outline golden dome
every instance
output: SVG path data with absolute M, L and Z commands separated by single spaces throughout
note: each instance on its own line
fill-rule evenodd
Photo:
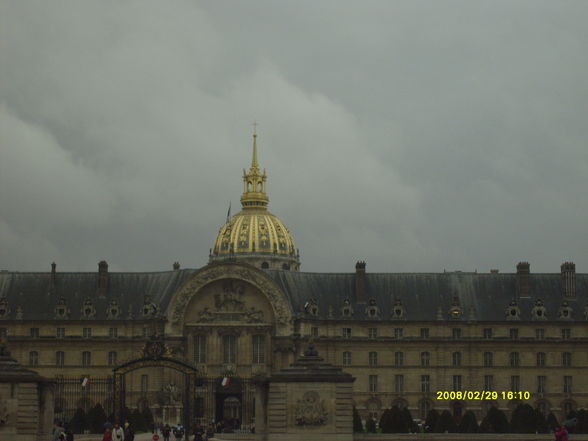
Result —
M 257 160 L 257 150 L 256 141 L 257 135 L 254 130 L 253 139 L 253 154 L 251 166 L 248 172 L 243 170 L 244 191 L 241 197 L 242 210 L 229 219 L 220 229 L 210 254 L 210 262 L 215 262 L 231 259 L 243 260 L 262 268 L 274 268 L 299 270 L 299 256 L 292 237 L 288 229 L 280 219 L 267 210 L 269 199 L 265 191 L 265 187 L 267 176 L 265 170 L 261 172 Z

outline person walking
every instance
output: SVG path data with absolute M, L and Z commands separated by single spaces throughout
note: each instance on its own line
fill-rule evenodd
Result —
M 102 441 L 112 441 L 112 429 L 108 427 L 105 430 Z
M 135 436 L 134 431 L 132 428 L 132 427 L 128 421 L 126 422 L 125 423 L 124 436 L 124 440 L 127 441 L 133 441 Z
M 60 436 L 64 431 L 61 421 L 55 421 L 53 430 L 52 435 L 52 440 L 55 441 L 59 441 L 60 437 Z
M 125 441 L 124 431 L 120 426 L 118 422 L 117 423 L 116 422 L 112 431 L 112 440 L 115 441 Z
M 562 424 L 555 432 L 555 440 L 558 441 L 568 441 L 569 439 L 568 435 L 568 431 L 565 425 Z
M 162 433 L 164 441 L 169 441 L 170 437 L 171 429 L 169 425 L 167 423 L 163 428 Z

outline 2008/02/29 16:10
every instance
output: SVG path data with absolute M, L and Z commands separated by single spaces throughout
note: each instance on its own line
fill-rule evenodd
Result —
M 515 399 L 526 400 L 530 399 L 531 393 L 527 391 L 453 391 L 437 391 L 437 400 L 460 400 L 464 399 L 471 400 L 495 400 L 500 398 L 504 400 L 511 400 Z

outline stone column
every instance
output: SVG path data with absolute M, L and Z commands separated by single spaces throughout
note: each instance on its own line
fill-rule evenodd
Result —
M 265 434 L 266 430 L 267 392 L 267 386 L 264 382 L 260 381 L 255 383 L 255 429 L 256 433 L 261 434 Z

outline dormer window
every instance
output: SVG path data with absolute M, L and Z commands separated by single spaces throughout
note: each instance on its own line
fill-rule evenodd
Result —
M 319 310 L 316 300 L 316 299 L 312 298 L 305 303 L 304 308 L 305 312 L 313 316 L 318 316 Z
M 6 297 L 2 297 L 0 300 L 0 318 L 3 318 L 8 316 L 10 312 L 10 309 Z
M 54 311 L 56 318 L 66 318 L 69 316 L 70 312 L 69 308 L 67 307 L 65 299 L 63 297 L 59 297 L 58 303 L 54 310 Z
M 396 299 L 392 311 L 392 318 L 395 319 L 403 319 L 405 316 L 405 309 L 400 299 Z
M 572 309 L 567 301 L 563 301 L 562 304 L 559 309 L 558 313 L 558 317 L 563 320 L 570 320 L 572 319 L 573 309 Z
M 117 318 L 120 314 L 121 310 L 116 300 L 112 300 L 109 305 L 107 309 L 107 317 L 111 319 Z
M 535 304 L 531 311 L 532 317 L 535 320 L 546 320 L 547 318 L 546 309 L 542 300 L 538 299 L 535 303 Z
M 454 296 L 452 302 L 452 306 L 449 311 L 449 317 L 452 319 L 459 319 L 463 316 L 463 311 L 461 307 L 459 298 L 458 296 Z
M 349 299 L 345 299 L 343 303 L 343 307 L 341 308 L 341 312 L 342 316 L 347 317 L 351 317 L 353 314 L 353 310 L 350 303 Z
M 379 316 L 379 310 L 376 304 L 376 300 L 372 298 L 368 300 L 368 306 L 366 309 L 366 315 L 371 318 L 375 318 Z
M 92 303 L 91 299 L 86 299 L 84 303 L 81 311 L 84 318 L 90 318 L 94 316 L 96 312 L 95 308 Z
M 511 301 L 505 312 L 506 320 L 519 320 L 520 318 L 520 309 L 518 306 L 517 302 L 513 300 L 514 301 Z
M 158 308 L 156 304 L 151 301 L 151 296 L 146 295 L 144 298 L 144 302 L 142 310 L 142 313 L 143 317 L 154 316 L 156 316 L 158 312 Z

